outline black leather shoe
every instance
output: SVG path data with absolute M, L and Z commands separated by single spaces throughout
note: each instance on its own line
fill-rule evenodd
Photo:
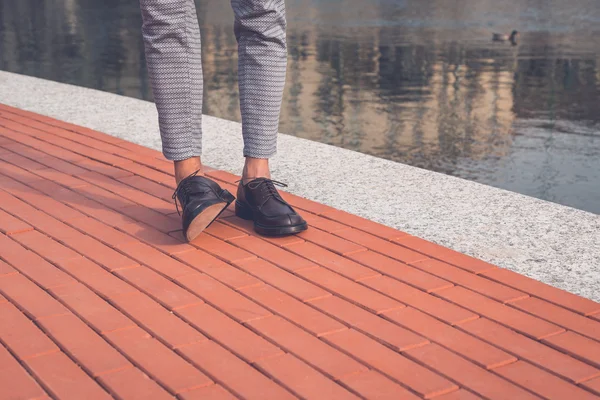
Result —
M 183 232 L 188 241 L 192 241 L 218 217 L 235 199 L 231 193 L 223 189 L 215 182 L 203 176 L 197 176 L 197 172 L 182 180 L 179 184 L 173 195 L 176 205 L 178 213 L 182 216 Z M 183 211 L 180 213 L 177 203 L 178 199 Z
M 265 178 L 257 178 L 244 185 L 241 181 L 237 192 L 237 199 L 235 205 L 235 212 L 238 217 L 248 220 L 254 220 L 254 228 L 257 233 L 267 236 L 281 236 L 299 233 L 307 229 L 307 224 L 303 219 L 281 196 L 275 187 L 276 184 L 280 186 L 286 186 L 285 184 Z

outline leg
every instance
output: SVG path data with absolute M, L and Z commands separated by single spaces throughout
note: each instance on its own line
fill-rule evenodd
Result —
M 194 0 L 140 0 L 143 21 L 142 32 L 144 41 L 148 71 L 158 113 L 163 152 L 167 159 L 175 161 L 175 174 L 178 182 L 185 177 L 201 168 L 200 158 L 202 147 L 202 108 L 203 78 L 201 60 L 201 41 Z
M 239 65 L 239 85 L 244 144 L 244 154 L 246 161 L 244 172 L 244 178 L 269 177 L 268 159 L 276 153 L 280 111 L 286 75 L 287 58 L 285 5 L 284 0 L 230 0 L 235 16 L 235 32 L 238 43 Z
M 149 75 L 158 112 L 163 151 L 166 158 L 174 161 L 175 174 L 178 185 L 173 197 L 182 206 L 182 224 L 185 237 L 191 242 L 206 229 L 235 198 L 213 181 L 201 175 L 202 169 L 200 158 L 202 147 L 202 108 L 203 78 L 201 60 L 200 30 L 197 19 L 194 0 L 140 0 L 143 20 L 142 30 L 144 41 Z M 196 175 L 192 174 L 197 171 L 201 171 Z
M 238 187 L 236 206 L 236 216 L 254 221 L 254 229 L 260 234 L 276 236 L 294 234 L 307 230 L 307 224 L 303 219 L 279 194 L 275 186 L 281 184 L 270 179 L 268 159 L 276 153 L 280 111 L 286 75 L 287 59 L 285 5 L 283 0 L 231 0 L 235 16 L 235 33 L 238 41 L 240 98 L 243 130 L 245 164 L 242 181 Z

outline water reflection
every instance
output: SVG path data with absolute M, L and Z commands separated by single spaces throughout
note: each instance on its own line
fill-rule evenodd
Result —
M 600 4 L 593 0 L 509 1 L 497 2 L 477 0 L 410 0 L 348 1 L 288 0 L 289 67 L 280 130 L 286 133 L 465 178 L 591 211 L 600 214 L 600 40 Z M 0 0 L 0 68 L 144 99 L 152 100 L 146 73 L 137 2 L 122 0 L 18 0 Z M 205 77 L 205 113 L 239 121 L 236 42 L 232 30 L 232 16 L 228 4 L 215 0 L 196 1 L 202 28 Z M 522 32 L 519 47 L 491 42 L 491 31 L 509 32 L 516 27 Z

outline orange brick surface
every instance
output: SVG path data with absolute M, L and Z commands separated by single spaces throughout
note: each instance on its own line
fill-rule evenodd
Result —
M 264 238 L 255 233 L 251 223 L 234 216 L 232 206 L 193 243 L 185 243 L 171 196 L 175 187 L 172 166 L 161 153 L 99 132 L 0 104 L 0 399 L 177 399 L 181 400 L 270 399 L 431 399 L 447 400 L 498 399 L 600 399 L 600 304 L 386 226 L 282 191 L 282 196 L 303 214 L 311 227 L 305 233 L 287 238 Z M 235 191 L 237 175 L 208 168 L 206 173 L 230 191 Z

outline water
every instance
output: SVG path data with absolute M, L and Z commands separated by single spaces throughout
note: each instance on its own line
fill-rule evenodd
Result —
M 376 0 L 287 0 L 288 18 L 289 66 L 280 128 L 281 132 L 472 180 L 600 214 L 600 3 L 596 0 Z M 146 73 L 137 1 L 129 0 L 0 0 L 0 69 L 152 100 Z M 197 4 L 204 44 L 205 92 L 204 113 L 239 121 L 236 46 L 228 1 L 199 0 Z M 515 28 L 522 32 L 519 46 L 491 42 L 492 32 L 508 33 Z

